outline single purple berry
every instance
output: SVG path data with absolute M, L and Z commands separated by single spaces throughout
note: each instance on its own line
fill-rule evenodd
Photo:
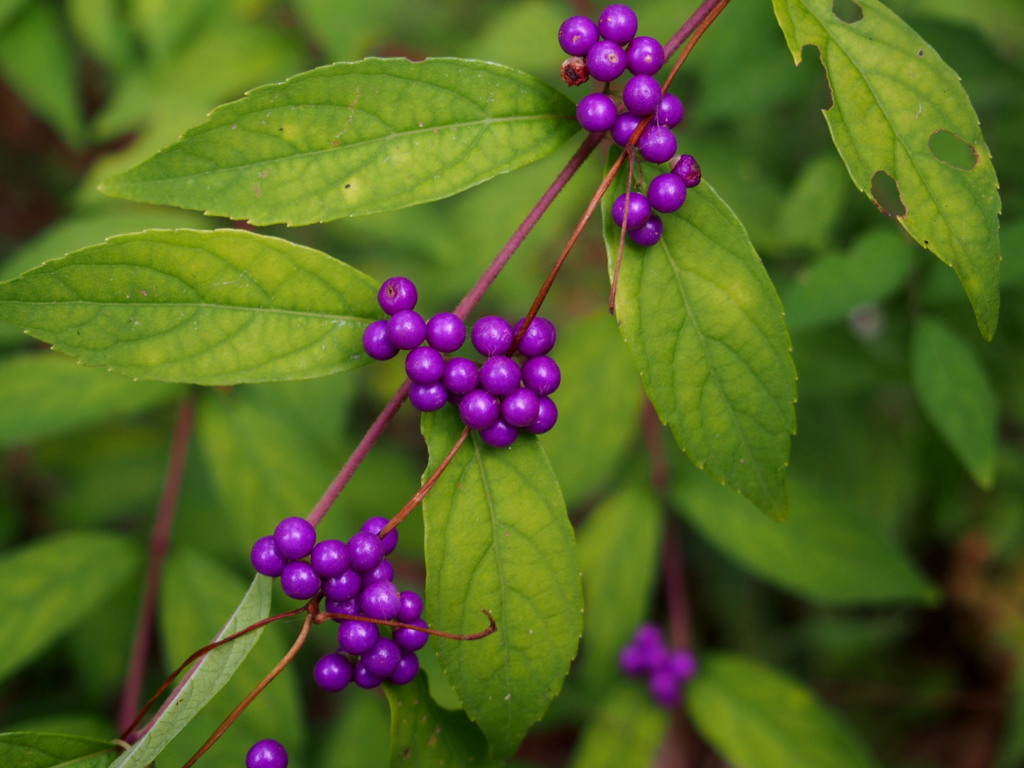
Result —
M 683 118 L 685 110 L 681 101 L 678 97 L 670 93 L 666 93 L 660 100 L 655 112 L 654 123 L 670 128 L 673 128 L 681 122 Z
M 671 129 L 661 125 L 649 124 L 644 130 L 638 142 L 637 146 L 643 158 L 649 162 L 657 164 L 665 162 L 675 154 L 677 146 L 677 140 Z
M 557 338 L 556 328 L 550 320 L 542 317 L 534 317 L 525 332 L 522 336 L 516 349 L 519 353 L 527 357 L 532 357 L 545 354 L 551 351 Z M 518 335 L 525 319 L 518 320 L 513 329 L 514 334 Z
M 615 124 L 612 129 L 611 136 L 614 142 L 620 146 L 625 146 L 635 131 L 641 120 L 642 119 L 626 111 L 618 116 Z
M 445 361 L 440 351 L 431 347 L 417 347 L 409 351 L 405 360 L 405 368 L 407 376 L 415 383 L 428 384 L 440 381 L 444 369 Z
M 697 667 L 697 660 L 695 655 L 692 651 L 684 649 L 678 649 L 670 651 L 668 659 L 664 667 L 681 681 L 689 680 L 696 673 Z
M 395 356 L 399 350 L 390 340 L 387 334 L 387 320 L 377 320 L 369 324 L 366 328 L 363 335 L 363 347 L 368 356 L 377 360 L 387 360 Z
M 457 357 L 449 359 L 446 363 L 442 379 L 443 386 L 450 392 L 461 395 L 468 393 L 477 387 L 479 372 L 478 364 L 467 358 Z
M 471 335 L 472 345 L 482 356 L 489 357 L 495 355 L 503 355 L 507 353 L 511 346 L 513 338 L 512 329 L 506 320 L 497 316 L 487 316 L 479 318 L 474 324 Z
M 313 548 L 310 560 L 311 565 L 321 579 L 328 580 L 339 576 L 349 569 L 349 562 L 348 549 L 344 543 L 335 539 L 327 539 L 317 543 Z
M 360 608 L 363 614 L 370 618 L 392 620 L 397 616 L 400 605 L 400 600 L 398 590 L 391 581 L 376 581 L 365 585 L 359 599 Z
M 589 18 L 582 16 L 572 16 L 563 21 L 558 32 L 558 38 L 559 44 L 563 51 L 572 56 L 585 56 L 590 48 L 598 39 L 599 35 L 597 25 Z
M 399 663 L 389 678 L 389 682 L 395 685 L 405 685 L 412 681 L 416 676 L 419 670 L 419 663 L 415 652 L 406 651 L 402 653 Z
M 681 697 L 682 681 L 668 670 L 662 669 L 655 669 L 648 680 L 648 690 L 656 702 L 666 709 L 675 709 L 681 704 Z
M 364 689 L 370 689 L 380 686 L 384 679 L 372 674 L 366 667 L 361 659 L 355 663 L 353 673 L 353 679 L 357 686 Z
M 414 591 L 402 591 L 399 596 L 400 598 L 400 605 L 397 620 L 402 622 L 409 623 L 416 619 L 420 619 L 424 606 L 424 602 L 422 596 L 418 593 Z
M 619 655 L 619 668 L 624 675 L 631 677 L 640 677 L 646 675 L 650 672 L 650 657 L 646 650 L 634 643 L 630 643 L 623 647 Z
M 538 395 L 543 396 L 550 395 L 558 388 L 561 378 L 560 370 L 556 362 L 548 356 L 539 356 L 527 360 L 522 367 L 522 380 L 524 385 Z
M 630 239 L 639 245 L 649 247 L 657 243 L 661 238 L 663 231 L 663 224 L 661 218 L 656 214 L 652 214 L 646 223 L 639 229 L 626 232 Z
M 636 14 L 630 7 L 624 4 L 612 4 L 605 8 L 600 15 L 597 26 L 600 35 L 606 40 L 610 40 L 624 45 L 633 39 L 637 31 L 638 21 Z
M 483 389 L 498 397 L 502 397 L 515 391 L 520 383 L 521 377 L 519 364 L 511 358 L 503 355 L 497 355 L 487 359 L 480 368 L 479 377 L 479 386 Z
M 672 168 L 672 172 L 681 177 L 688 188 L 696 187 L 700 182 L 702 177 L 700 165 L 693 156 L 683 154 Z
M 653 75 L 658 72 L 664 63 L 665 57 L 663 46 L 655 38 L 646 36 L 638 36 L 631 41 L 626 49 L 627 67 L 632 74 L 640 74 Z
M 665 648 L 665 640 L 661 628 L 656 624 L 648 622 L 638 626 L 635 632 L 631 643 L 641 648 L 650 653 Z
M 667 173 L 656 176 L 649 184 L 647 194 L 651 207 L 658 211 L 665 213 L 670 213 L 679 209 L 685 201 L 687 188 L 683 180 L 677 175 L 673 173 Z
M 625 222 L 628 229 L 632 230 L 641 227 L 649 218 L 651 214 L 651 207 L 647 198 L 644 194 L 637 192 L 633 192 L 626 194 L 619 195 L 612 204 L 611 213 L 613 221 L 621 228 Z
M 440 352 L 447 353 L 456 352 L 466 340 L 466 329 L 463 320 L 453 313 L 443 312 L 435 315 L 427 321 L 426 330 L 426 341 L 431 347 Z
M 350 660 L 338 652 L 332 652 L 321 657 L 314 666 L 313 675 L 316 685 L 322 689 L 331 692 L 338 692 L 344 689 L 352 679 L 353 671 L 353 666 Z
M 309 555 L 316 540 L 315 528 L 306 519 L 299 517 L 288 517 L 279 522 L 275 528 L 274 535 L 274 543 L 279 554 L 285 559 L 292 560 L 303 558 Z
M 347 570 L 342 573 L 323 582 L 322 586 L 326 598 L 337 601 L 342 601 L 357 597 L 362 587 L 362 577 L 353 570 Z
M 618 43 L 607 40 L 601 40 L 593 45 L 588 52 L 587 59 L 587 66 L 590 76 L 601 82 L 609 82 L 614 80 L 624 72 L 626 67 L 626 53 Z
M 640 74 L 632 77 L 626 84 L 623 90 L 623 103 L 631 114 L 641 117 L 654 114 L 662 97 L 660 84 L 652 75 Z
M 409 401 L 416 409 L 422 412 L 430 412 L 437 411 L 445 405 L 448 399 L 448 391 L 441 381 L 428 384 L 413 383 L 410 388 L 409 395 Z
M 384 581 L 391 582 L 394 577 L 394 566 L 385 558 L 378 566 L 371 571 L 362 574 L 362 581 L 364 589 L 373 582 Z
M 429 639 L 429 635 L 425 632 L 421 632 L 414 629 L 402 628 L 395 628 L 392 633 L 392 638 L 397 645 L 404 650 L 415 651 L 420 649 L 425 646 Z M 427 628 L 426 622 L 421 619 L 412 619 L 414 620 L 403 622 L 414 626 Z
M 351 537 L 348 544 L 351 568 L 360 573 L 371 571 L 379 565 L 384 556 L 384 548 L 380 539 L 374 534 L 361 531 Z
M 385 528 L 390 521 L 386 517 L 380 516 L 376 516 L 367 519 L 359 528 L 363 532 L 379 535 L 380 531 Z M 385 556 L 394 551 L 398 543 L 399 537 L 397 527 L 390 530 L 381 540 Z
M 321 588 L 321 581 L 310 564 L 303 561 L 294 561 L 286 564 L 280 577 L 281 586 L 286 595 L 294 599 L 307 600 L 317 594 Z
M 512 427 L 523 428 L 531 424 L 538 416 L 540 404 L 540 398 L 530 389 L 523 387 L 518 387 L 515 391 L 503 398 L 501 404 L 501 419 Z
M 542 434 L 551 430 L 557 421 L 558 415 L 557 408 L 552 400 L 547 397 L 541 397 L 539 403 L 538 414 L 534 421 L 525 428 L 530 434 Z
M 359 610 L 358 601 L 355 597 L 343 600 L 335 600 L 327 599 L 324 603 L 324 610 L 330 613 L 337 614 L 342 614 L 346 616 L 359 616 Z M 345 619 L 336 618 L 333 620 L 339 623 Z
M 249 750 L 246 756 L 246 768 L 287 768 L 288 762 L 287 752 L 281 743 L 272 739 L 265 739 L 255 743 Z
M 381 636 L 370 650 L 361 656 L 361 661 L 369 672 L 378 678 L 386 678 L 391 675 L 399 663 L 402 653 L 401 649 L 393 640 Z
M 285 559 L 281 557 L 276 548 L 273 536 L 263 536 L 253 544 L 250 555 L 251 564 L 256 572 L 265 576 L 274 577 L 280 576 L 286 563 Z
M 490 393 L 482 389 L 476 389 L 463 396 L 459 404 L 460 417 L 464 423 L 472 429 L 482 430 L 493 425 L 498 419 L 500 415 L 500 407 L 498 399 Z
M 576 112 L 577 119 L 582 128 L 590 132 L 601 133 L 610 129 L 614 126 L 617 116 L 617 106 L 609 95 L 602 93 L 592 93 L 583 97 L 577 105 Z
M 418 298 L 417 290 L 413 282 L 408 278 L 398 276 L 389 278 L 383 282 L 378 293 L 378 304 L 387 315 L 393 315 L 398 311 L 414 309 Z
M 418 346 L 424 341 L 426 333 L 426 323 L 420 315 L 413 310 L 398 310 L 387 322 L 387 335 L 390 342 L 399 349 L 410 350 Z
M 379 631 L 376 624 L 358 620 L 350 619 L 339 622 L 337 636 L 339 648 L 341 652 L 353 655 L 360 655 L 366 652 L 375 644 L 379 637 Z
M 481 438 L 487 445 L 498 448 L 504 448 L 509 446 L 518 438 L 519 429 L 505 422 L 499 418 L 493 425 L 479 431 Z

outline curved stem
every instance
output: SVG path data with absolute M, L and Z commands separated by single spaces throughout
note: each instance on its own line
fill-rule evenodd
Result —
M 497 631 L 497 624 L 491 612 L 486 609 L 480 609 L 490 622 L 488 628 L 479 632 L 468 634 L 459 634 L 451 633 L 426 627 L 422 627 L 397 621 L 371 618 L 365 616 L 328 612 L 318 612 L 312 622 L 318 624 L 334 619 L 359 621 L 397 628 L 408 629 L 447 639 L 466 641 L 481 639 Z

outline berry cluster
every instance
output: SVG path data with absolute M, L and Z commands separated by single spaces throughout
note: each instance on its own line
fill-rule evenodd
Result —
M 621 651 L 619 659 L 621 672 L 632 677 L 647 677 L 648 689 L 655 701 L 666 708 L 673 709 L 680 705 L 683 685 L 696 673 L 696 658 L 692 652 L 684 649 L 671 649 L 666 645 L 660 629 L 654 624 L 644 624 L 637 629 L 633 638 Z
M 428 627 L 422 619 L 423 599 L 416 591 L 399 591 L 393 583 L 393 568 L 386 556 L 394 550 L 399 537 L 394 529 L 381 538 L 379 534 L 389 521 L 381 516 L 368 519 L 348 542 L 332 539 L 317 541 L 314 527 L 302 517 L 290 517 L 280 521 L 272 535 L 257 539 L 251 550 L 251 562 L 257 573 L 279 578 L 283 591 L 291 598 L 306 601 L 322 593 L 326 612 L 404 623 L 416 627 Z M 427 632 L 406 628 L 383 629 L 381 625 L 357 619 L 338 619 L 338 650 L 322 657 L 315 665 L 313 674 L 316 685 L 328 691 L 340 691 L 353 681 L 361 688 L 373 688 L 385 681 L 399 685 L 411 682 L 420 667 L 416 653 L 428 640 Z
M 513 326 L 499 316 L 486 316 L 477 320 L 469 334 L 472 347 L 485 358 L 482 364 L 466 357 L 450 356 L 460 350 L 467 338 L 466 326 L 457 315 L 447 312 L 439 313 L 426 320 L 414 310 L 418 297 L 416 286 L 406 277 L 393 277 L 384 281 L 378 295 L 378 303 L 389 319 L 372 322 L 364 332 L 363 346 L 369 356 L 378 360 L 391 359 L 401 350 L 408 350 L 405 360 L 405 370 L 411 382 L 409 401 L 420 411 L 437 411 L 449 402 L 458 408 L 463 423 L 478 432 L 485 443 L 495 447 L 506 447 L 512 444 L 522 430 L 532 434 L 541 434 L 551 429 L 557 421 L 558 411 L 550 396 L 561 382 L 559 365 L 548 355 L 556 342 L 555 325 L 545 318 L 535 317 L 523 332 L 524 317 Z
M 636 35 L 638 23 L 636 13 L 626 5 L 613 4 L 603 10 L 596 24 L 585 16 L 571 16 L 562 23 L 558 36 L 562 49 L 573 57 L 562 66 L 568 83 L 577 85 L 589 78 L 610 83 L 628 70 L 631 76 L 621 91 L 622 111 L 607 90 L 586 95 L 577 105 L 577 119 L 584 130 L 601 133 L 610 130 L 612 140 L 624 147 L 643 123 L 636 145 L 641 156 L 650 163 L 659 164 L 675 159 L 671 173 L 660 174 L 651 180 L 646 193 L 630 191 L 622 195 L 613 203 L 612 216 L 617 225 L 626 228 L 628 236 L 639 245 L 650 246 L 661 240 L 663 224 L 657 213 L 672 213 L 684 205 L 687 189 L 700 182 L 700 169 L 692 155 L 677 156 L 677 142 L 673 129 L 683 120 L 684 108 L 679 98 L 663 91 L 655 76 L 665 62 L 665 50 L 655 38 Z

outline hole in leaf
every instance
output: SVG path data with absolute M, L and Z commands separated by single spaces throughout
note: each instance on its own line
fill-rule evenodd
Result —
M 956 168 L 967 171 L 972 170 L 978 162 L 978 155 L 972 146 L 951 132 L 944 130 L 938 130 L 929 138 L 929 148 L 936 158 Z
M 854 23 L 860 21 L 863 17 L 863 11 L 860 5 L 854 0 L 833 0 L 833 14 L 840 20 L 846 23 Z
M 887 173 L 883 171 L 878 171 L 872 176 L 871 193 L 877 207 L 888 216 L 905 217 L 906 209 L 901 198 L 896 181 Z

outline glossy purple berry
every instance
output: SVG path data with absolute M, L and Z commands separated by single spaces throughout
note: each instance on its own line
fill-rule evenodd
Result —
M 614 126 L 617 116 L 617 106 L 609 95 L 602 93 L 592 93 L 583 97 L 577 105 L 576 112 L 577 119 L 582 128 L 590 132 L 599 133 L 609 130 Z
M 598 41 L 599 34 L 597 26 L 591 19 L 583 16 L 572 16 L 563 21 L 558 32 L 558 41 L 562 50 L 571 56 L 585 56 L 592 45 Z
M 379 565 L 385 555 L 382 541 L 374 534 L 361 531 L 351 537 L 348 544 L 351 568 L 360 573 L 371 571 Z
M 652 214 L 646 223 L 638 229 L 627 232 L 628 237 L 637 244 L 642 246 L 649 247 L 657 243 L 661 238 L 663 231 L 663 222 L 657 214 Z
M 422 596 L 418 593 L 414 591 L 402 591 L 399 596 L 400 598 L 400 605 L 397 620 L 402 622 L 409 623 L 420 618 L 424 607 L 424 602 Z
M 363 347 L 368 356 L 377 360 L 387 360 L 395 356 L 399 350 L 390 340 L 387 334 L 387 320 L 378 320 L 370 323 L 364 331 L 363 338 Z
M 522 367 L 522 383 L 539 396 L 551 395 L 558 387 L 561 379 L 560 370 L 556 362 L 548 356 L 539 356 L 527 360 Z
M 369 651 L 362 655 L 361 660 L 367 671 L 379 678 L 387 678 L 393 673 L 399 662 L 402 654 L 402 649 L 391 639 L 382 636 Z
M 486 316 L 480 318 L 474 323 L 471 334 L 472 345 L 480 354 L 486 357 L 506 354 L 511 347 L 513 336 L 511 327 L 505 319 L 498 316 Z
M 542 434 L 551 430 L 557 421 L 558 415 L 557 408 L 552 400 L 547 397 L 541 397 L 539 403 L 538 414 L 534 421 L 526 427 L 526 431 L 532 434 Z
M 644 130 L 638 142 L 637 146 L 642 157 L 649 162 L 657 164 L 665 162 L 671 158 L 676 152 L 677 146 L 677 140 L 671 129 L 661 125 L 649 124 Z
M 383 282 L 378 293 L 378 304 L 386 314 L 393 315 L 398 311 L 414 309 L 418 299 L 418 294 L 414 283 L 408 278 L 398 276 L 389 278 Z
M 321 587 L 321 580 L 310 564 L 303 561 L 293 561 L 285 565 L 280 577 L 281 586 L 286 595 L 294 599 L 307 600 L 317 594 Z
M 433 316 L 427 321 L 426 330 L 426 340 L 429 345 L 439 352 L 448 353 L 454 352 L 460 348 L 466 339 L 466 329 L 463 320 L 453 313 L 443 312 Z
M 475 362 L 466 358 L 457 357 L 447 360 L 442 378 L 443 385 L 449 392 L 461 395 L 468 393 L 477 387 L 479 372 L 479 367 Z
M 372 689 L 381 685 L 383 679 L 373 674 L 367 668 L 361 659 L 355 663 L 353 673 L 353 679 L 357 686 L 364 689 Z
M 347 616 L 354 616 L 359 615 L 358 599 L 353 598 L 342 600 L 337 600 L 325 599 L 324 606 L 325 611 L 335 614 L 341 614 Z M 345 619 L 335 618 L 334 621 L 339 622 Z
M 426 333 L 426 323 L 420 315 L 413 310 L 398 310 L 387 322 L 387 335 L 390 342 L 399 349 L 410 350 L 416 348 L 424 341 Z
M 630 113 L 626 112 L 617 116 L 616 122 L 612 129 L 611 136 L 614 142 L 620 146 L 625 146 L 635 131 L 641 120 L 642 119 Z
M 351 682 L 353 674 L 353 666 L 350 660 L 338 652 L 332 652 L 321 657 L 314 666 L 313 675 L 316 685 L 322 689 L 331 692 L 338 692 L 342 690 Z
M 496 355 L 487 359 L 480 368 L 479 377 L 479 386 L 499 398 L 512 393 L 519 386 L 521 377 L 519 364 L 511 358 L 503 355 Z
M 600 15 L 597 26 L 600 36 L 606 40 L 610 40 L 624 45 L 633 39 L 637 31 L 638 21 L 636 14 L 630 7 L 624 4 L 612 4 L 605 8 Z
M 683 118 L 685 110 L 681 101 L 678 97 L 670 93 L 666 93 L 660 100 L 655 113 L 654 122 L 669 128 L 673 128 L 681 122 Z
M 593 45 L 590 49 L 587 56 L 587 66 L 590 76 L 601 82 L 609 82 L 616 79 L 626 70 L 626 53 L 618 43 L 607 40 L 601 40 Z
M 540 398 L 530 389 L 523 387 L 518 387 L 515 391 L 503 398 L 501 404 L 501 419 L 510 426 L 520 428 L 527 427 L 536 419 L 539 412 Z
M 519 429 L 505 422 L 499 418 L 493 425 L 479 431 L 481 439 L 488 445 L 492 447 L 503 448 L 510 446 L 516 439 L 519 433 Z
M 394 566 L 385 558 L 378 566 L 371 571 L 362 574 L 362 582 L 365 589 L 370 583 L 381 581 L 392 581 L 394 577 Z
M 648 199 L 652 208 L 663 213 L 670 213 L 679 209 L 683 204 L 686 198 L 687 188 L 683 180 L 678 176 L 672 173 L 668 173 L 659 175 L 652 179 L 648 187 Z
M 350 569 L 334 577 L 325 580 L 322 585 L 325 596 L 328 600 L 341 601 L 348 600 L 358 596 L 362 587 L 362 575 Z
M 360 608 L 363 614 L 370 618 L 389 620 L 393 619 L 397 616 L 400 605 L 400 600 L 398 590 L 391 581 L 376 581 L 367 585 L 365 583 L 359 599 Z
M 395 643 L 403 650 L 415 651 L 420 649 L 425 646 L 429 639 L 429 635 L 425 632 L 421 632 L 414 629 L 401 628 L 397 628 L 393 630 L 392 636 Z M 427 626 L 426 622 L 421 619 L 414 619 L 409 621 L 403 622 L 414 626 L 426 628 Z
M 380 516 L 376 516 L 367 519 L 361 526 L 360 531 L 368 533 L 378 535 L 383 528 L 390 522 L 386 517 Z M 390 530 L 381 540 L 385 556 L 394 551 L 398 543 L 399 537 L 397 527 Z
M 377 624 L 351 619 L 339 622 L 337 636 L 339 648 L 341 652 L 353 655 L 361 655 L 370 649 L 380 637 Z
M 525 332 L 522 336 L 516 349 L 519 353 L 527 357 L 532 357 L 545 354 L 551 351 L 557 338 L 557 332 L 553 323 L 548 319 L 541 317 L 534 317 Z M 518 320 L 513 328 L 514 334 L 518 335 L 525 319 Z
M 662 97 L 660 84 L 652 75 L 640 74 L 632 77 L 626 84 L 623 90 L 623 103 L 631 114 L 641 117 L 654 114 Z
M 688 188 L 696 187 L 700 182 L 702 177 L 702 172 L 700 166 L 694 157 L 690 155 L 681 155 L 679 159 L 672 168 L 672 173 L 681 177 Z
M 313 548 L 310 560 L 310 564 L 321 579 L 328 580 L 339 576 L 349 569 L 349 559 L 347 546 L 341 541 L 334 539 L 327 539 L 317 543 Z
M 281 743 L 272 739 L 265 739 L 255 743 L 248 751 L 246 757 L 246 768 L 287 768 L 288 762 L 287 752 Z
M 627 66 L 630 72 L 636 75 L 640 74 L 653 75 L 657 73 L 665 62 L 665 55 L 663 47 L 654 37 L 640 36 L 633 39 L 626 50 Z
M 444 369 L 445 361 L 442 355 L 438 350 L 428 346 L 414 348 L 409 351 L 405 360 L 405 370 L 407 375 L 414 383 L 429 384 L 440 381 Z
M 285 559 L 281 557 L 276 548 L 273 536 L 263 536 L 253 544 L 250 555 L 251 564 L 256 572 L 265 576 L 272 577 L 280 576 L 286 563 Z
M 492 426 L 498 419 L 500 415 L 500 407 L 498 399 L 490 393 L 482 389 L 476 389 L 463 396 L 459 404 L 459 411 L 462 422 L 472 429 L 482 430 Z
M 395 685 L 405 685 L 412 681 L 416 676 L 419 670 L 419 663 L 415 652 L 403 652 L 398 665 L 389 678 L 389 682 Z
M 438 381 L 430 384 L 412 384 L 409 393 L 409 401 L 416 409 L 422 412 L 431 412 L 436 411 L 443 407 L 448 400 L 448 392 L 442 383 Z
M 274 535 L 274 543 L 279 554 L 286 559 L 291 560 L 303 558 L 309 555 L 316 540 L 315 528 L 306 519 L 299 517 L 289 517 L 280 521 L 275 528 Z
M 651 214 L 651 207 L 647 198 L 644 194 L 637 192 L 630 193 L 624 193 L 616 198 L 612 205 L 611 212 L 613 221 L 621 228 L 625 222 L 626 227 L 631 230 L 641 227 L 649 218 Z

